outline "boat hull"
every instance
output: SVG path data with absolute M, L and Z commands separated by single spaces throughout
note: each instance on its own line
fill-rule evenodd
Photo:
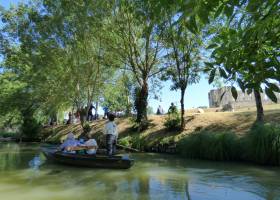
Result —
M 90 155 L 72 154 L 55 151 L 42 150 L 47 159 L 56 163 L 67 165 L 82 167 L 98 168 L 102 168 L 123 169 L 127 169 L 131 167 L 134 163 L 134 159 L 124 159 L 120 156 L 114 156 L 110 157 L 102 155 Z

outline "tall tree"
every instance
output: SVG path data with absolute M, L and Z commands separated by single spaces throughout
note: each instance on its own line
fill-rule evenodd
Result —
M 31 4 L 21 5 L 14 9 L 3 12 L 3 27 L 2 42 L 5 64 L 4 68 L 10 68 L 16 72 L 20 78 L 25 80 L 32 97 L 36 97 L 40 108 L 46 108 L 51 112 L 56 111 L 61 106 L 67 106 L 76 105 L 79 110 L 86 104 L 89 109 L 89 104 L 94 100 L 106 82 L 111 76 L 114 71 L 113 67 L 118 65 L 104 44 L 101 38 L 104 21 L 111 9 L 107 8 L 108 4 L 103 1 L 76 1 L 73 3 L 66 0 L 57 2 L 44 0 L 46 1 L 38 1 L 35 5 Z M 21 73 L 21 69 L 29 73 Z
M 140 123 L 147 120 L 147 104 L 149 92 L 149 81 L 154 75 L 160 71 L 159 60 L 161 48 L 160 39 L 163 29 L 159 25 L 159 16 L 152 12 L 152 4 L 148 1 L 120 1 L 120 3 L 115 11 L 114 24 L 115 29 L 113 31 L 116 36 L 115 39 L 115 48 L 122 60 L 129 68 L 132 72 L 137 83 L 140 89 L 137 100 L 138 101 L 136 109 L 137 111 L 137 117 L 136 121 Z
M 172 80 L 173 84 L 171 88 L 173 90 L 179 89 L 181 97 L 180 99 L 181 109 L 181 130 L 184 130 L 185 126 L 185 121 L 184 117 L 185 111 L 184 99 L 186 90 L 188 85 L 195 83 L 199 81 L 199 73 L 200 69 L 199 67 L 200 63 L 200 59 L 199 47 L 201 43 L 199 36 L 195 35 L 185 28 L 185 24 L 183 20 L 179 23 L 175 23 L 176 21 L 172 20 L 177 16 L 171 15 L 167 23 L 167 30 L 164 35 L 164 44 L 167 51 L 168 52 L 166 56 L 167 64 L 170 67 L 166 70 L 164 78 L 169 78 Z
M 103 106 L 105 106 L 109 108 L 111 112 L 118 111 L 125 111 L 126 116 L 131 114 L 132 103 L 131 100 L 132 100 L 131 95 L 132 97 L 131 90 L 132 92 L 133 83 L 130 76 L 124 71 L 119 71 L 111 82 L 107 83 L 103 91 L 102 102 Z

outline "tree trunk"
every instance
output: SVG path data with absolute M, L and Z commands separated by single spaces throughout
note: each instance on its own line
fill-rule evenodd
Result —
M 256 90 L 254 90 L 254 94 L 256 103 L 257 113 L 257 122 L 263 123 L 264 121 L 264 114 L 262 102 L 260 92 Z
M 184 116 L 185 112 L 184 107 L 184 102 L 185 88 L 181 88 L 181 97 L 180 101 L 181 107 L 181 130 L 183 131 L 185 127 L 185 121 Z
M 98 105 L 99 107 L 98 101 L 96 101 L 95 112 L 95 120 L 97 120 L 99 118 L 98 113 Z
M 126 101 L 126 108 L 125 115 L 128 116 L 130 115 L 130 108 L 129 101 L 129 97 L 127 94 Z
M 87 118 L 87 115 L 88 111 L 87 110 L 89 109 L 85 108 L 81 107 L 82 108 L 78 108 L 79 116 L 80 116 L 80 120 L 82 128 L 84 127 L 84 124 Z
M 147 103 L 148 97 L 148 83 L 146 82 L 144 82 L 138 94 L 137 95 L 137 104 L 136 108 L 137 112 L 137 117 L 136 121 L 139 123 L 141 123 L 143 121 L 147 120 L 147 107 L 148 101 Z

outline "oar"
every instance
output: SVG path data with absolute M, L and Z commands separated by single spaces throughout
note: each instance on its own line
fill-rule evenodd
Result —
M 140 150 L 133 148 L 125 146 L 118 144 L 116 144 L 117 147 L 121 147 L 121 148 L 125 149 L 136 152 L 142 152 Z

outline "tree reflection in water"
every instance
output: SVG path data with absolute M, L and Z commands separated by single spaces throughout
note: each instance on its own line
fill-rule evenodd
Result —
M 40 150 L 38 145 L 8 143 L 0 144 L 0 185 L 1 199 L 19 199 L 19 194 L 11 192 L 16 189 L 26 191 L 21 198 L 35 199 L 39 196 L 33 191 L 43 191 L 51 200 L 60 199 L 83 199 L 94 196 L 100 199 L 106 199 L 110 198 L 119 199 L 182 199 L 190 200 L 197 199 L 199 200 L 210 199 L 220 200 L 225 199 L 244 199 L 248 200 L 253 199 L 279 200 L 280 194 L 280 180 L 277 178 L 280 174 L 279 168 L 260 167 L 254 165 L 230 163 L 186 160 L 172 156 L 157 154 L 133 154 L 136 161 L 135 165 L 129 170 L 113 170 L 99 169 L 77 168 L 53 164 L 47 162 L 39 167 L 36 164 Z M 40 162 L 45 159 L 40 155 Z M 10 191 L 2 188 L 11 188 Z

